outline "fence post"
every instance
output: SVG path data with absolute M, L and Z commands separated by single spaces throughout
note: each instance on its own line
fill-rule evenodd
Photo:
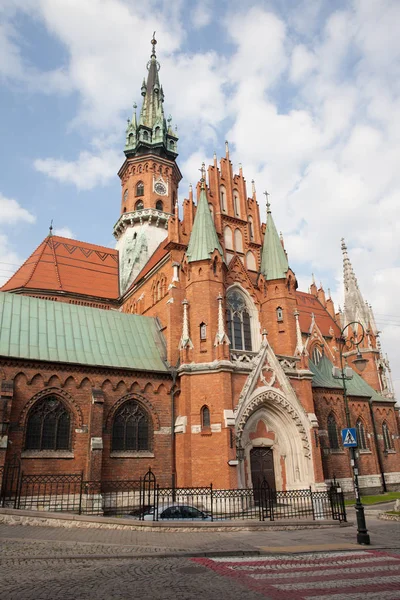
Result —
M 81 515 L 82 513 L 82 503 L 83 485 L 83 471 L 81 471 L 80 484 L 80 490 L 79 503 L 78 514 Z
M 23 478 L 24 473 L 22 472 L 21 472 L 18 483 L 16 491 L 16 495 L 14 504 L 14 508 L 19 509 L 20 509 L 20 501 L 21 493 Z
M 211 482 L 210 487 L 210 491 L 211 509 L 211 521 L 213 521 L 213 514 L 214 516 L 213 507 L 213 486 Z
M 312 488 L 310 485 L 309 489 L 310 491 L 311 504 L 312 510 L 313 520 L 316 520 L 315 512 L 314 507 L 314 502 Z

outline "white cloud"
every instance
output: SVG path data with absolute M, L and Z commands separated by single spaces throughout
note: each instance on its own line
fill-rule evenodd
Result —
M 74 239 L 76 238 L 75 234 L 72 232 L 70 228 L 66 227 L 63 227 L 59 228 L 55 228 L 53 231 L 53 235 L 54 235 L 62 237 Z
M 212 5 L 211 0 L 204 0 L 195 6 L 191 12 L 191 22 L 195 29 L 200 29 L 210 24 L 212 17 Z
M 20 205 L 15 199 L 11 199 L 6 197 L 0 193 L 0 227 L 5 225 L 14 224 L 20 222 L 34 223 L 36 221 L 36 217 L 31 213 Z
M 75 161 L 68 161 L 52 158 L 40 159 L 34 160 L 34 166 L 37 170 L 62 183 L 67 183 L 75 185 L 80 190 L 89 190 L 98 185 L 105 185 L 115 174 L 120 166 L 121 162 L 121 154 L 114 150 L 108 148 L 97 154 L 85 151 L 80 153 L 79 158 Z

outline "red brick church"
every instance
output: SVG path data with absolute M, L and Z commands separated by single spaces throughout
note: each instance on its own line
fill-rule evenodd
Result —
M 341 369 L 340 349 L 344 355 L 351 422 L 358 432 L 360 485 L 363 490 L 400 489 L 400 452 L 399 423 L 388 362 L 383 356 L 371 307 L 363 299 L 343 240 L 345 303 L 343 312 L 336 312 L 331 296 L 313 282 L 308 292 L 300 292 L 282 237 L 277 232 L 267 195 L 267 224 L 261 223 L 254 182 L 249 195 L 242 169 L 234 174 L 227 144 L 225 157 L 202 170 L 201 180 L 183 201 L 183 214 L 178 207 L 179 168 L 177 132 L 164 115 L 164 95 L 154 46 L 142 90 L 142 110 L 128 122 L 123 164 L 118 174 L 121 181 L 121 208 L 114 230 L 116 250 L 49 234 L 0 291 L 0 467 L 18 456 L 26 473 L 83 473 L 86 480 L 137 479 L 151 467 L 161 484 L 187 486 L 213 485 L 220 488 L 250 487 L 263 476 L 274 489 L 323 488 L 335 475 L 347 492 L 353 490 L 348 451 L 343 448 L 340 431 L 346 425 L 343 383 L 332 374 Z M 340 335 L 344 324 L 359 321 L 345 332 L 351 336 L 366 332 L 360 346 L 348 349 Z M 360 353 L 369 362 L 361 375 L 354 361 Z

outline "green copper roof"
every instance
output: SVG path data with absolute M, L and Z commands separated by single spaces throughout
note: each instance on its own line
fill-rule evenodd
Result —
M 267 221 L 265 234 L 262 251 L 261 271 L 268 281 L 269 280 L 285 278 L 288 270 L 288 261 L 273 220 L 271 212 L 268 203 L 267 208 Z
M 207 199 L 204 183 L 202 183 L 202 187 L 195 217 L 187 251 L 188 262 L 192 262 L 196 261 L 209 259 L 211 254 L 217 249 L 224 261 L 224 254 L 218 238 L 213 220 Z
M 337 389 L 343 389 L 342 381 L 333 377 L 332 372 L 333 365 L 332 364 L 327 357 L 323 356 L 317 366 L 309 359 L 309 367 L 314 375 L 312 385 L 314 387 Z M 353 375 L 352 379 L 346 380 L 346 388 L 349 396 L 358 396 L 371 398 L 375 401 L 388 401 L 379 394 L 359 375 L 358 375 L 353 368 Z
M 155 319 L 137 315 L 131 315 L 110 310 L 99 309 L 40 299 L 10 293 L 0 292 L 0 356 L 57 362 L 127 368 L 150 371 L 168 371 L 164 359 L 164 349 L 163 340 Z

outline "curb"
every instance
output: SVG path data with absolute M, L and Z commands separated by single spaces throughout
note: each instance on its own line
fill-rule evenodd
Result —
M 297 520 L 253 522 L 244 521 L 224 522 L 217 521 L 213 522 L 189 523 L 180 523 L 144 521 L 136 521 L 129 519 L 106 517 L 92 517 L 84 515 L 79 515 L 56 513 L 47 513 L 32 511 L 26 511 L 14 509 L 0 509 L 0 523 L 11 525 L 36 526 L 71 528 L 91 528 L 109 530 L 123 530 L 177 532 L 202 532 L 257 531 L 303 529 L 315 529 L 351 526 L 353 524 L 330 520 L 312 521 L 301 521 Z

